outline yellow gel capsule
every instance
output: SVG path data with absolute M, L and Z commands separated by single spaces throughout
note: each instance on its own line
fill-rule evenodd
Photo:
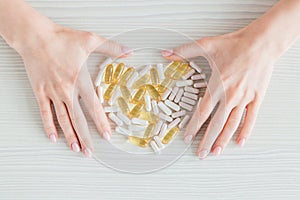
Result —
M 172 78 L 176 80 L 180 78 L 186 73 L 189 68 L 189 67 L 188 63 L 182 63 L 176 70 L 172 77 Z
M 170 78 L 167 78 L 167 76 L 158 87 L 158 89 L 157 89 L 159 93 L 163 93 L 169 88 L 170 88 L 173 82 L 174 81 Z
M 145 74 L 145 75 L 141 77 L 133 83 L 132 88 L 135 89 L 139 88 L 144 85 L 148 83 L 150 80 L 150 76 L 149 74 Z
M 124 63 L 119 63 L 116 68 L 113 74 L 113 82 L 116 83 L 118 82 L 123 72 L 124 68 Z
M 107 66 L 105 70 L 104 77 L 104 81 L 107 85 L 108 84 L 112 83 L 113 70 L 113 66 L 114 65 L 111 64 L 107 65 Z
M 152 84 L 152 85 L 157 86 L 159 83 L 159 77 L 158 72 L 156 68 L 151 68 L 150 72 L 150 76 Z
M 151 98 L 156 100 L 157 101 L 161 101 L 161 96 L 157 90 L 156 91 L 155 87 L 149 84 L 147 84 L 146 83 L 145 88 L 151 97 Z
M 121 77 L 119 83 L 121 83 L 119 84 L 123 86 L 127 85 L 128 82 L 133 75 L 135 71 L 134 67 L 131 67 L 127 69 Z
M 137 104 L 136 104 L 130 112 L 129 115 L 130 118 L 138 117 L 140 114 L 144 105 L 143 103 L 139 103 Z
M 167 77 L 171 77 L 174 72 L 175 72 L 177 68 L 181 63 L 180 61 L 174 61 L 172 62 L 171 62 L 169 66 L 166 68 L 165 72 L 164 72 Z
M 103 96 L 104 100 L 109 101 L 110 100 L 112 96 L 115 91 L 116 87 L 116 84 L 112 83 L 111 83 L 106 90 Z
M 179 129 L 178 127 L 173 127 L 175 128 L 170 129 L 167 133 L 162 140 L 163 145 L 164 144 L 168 144 L 174 137 L 177 133 L 178 133 Z
M 127 86 L 120 86 L 120 90 L 123 97 L 127 102 L 130 102 L 132 98 L 131 95 L 131 93 Z
M 141 112 L 139 117 L 144 120 L 149 121 L 147 122 L 152 123 L 154 124 L 158 122 L 159 121 L 159 117 L 153 113 L 151 112 L 145 111 L 143 111 Z
M 148 146 L 148 140 L 146 140 L 146 139 L 134 136 L 129 136 L 128 139 L 129 141 L 137 146 L 144 148 Z
M 124 99 L 123 97 L 118 97 L 118 99 L 117 99 L 119 107 L 122 113 L 126 115 L 129 113 L 129 109 L 128 105 Z
M 152 132 L 154 131 L 155 125 L 153 124 L 149 124 L 146 129 L 144 133 L 144 138 L 149 138 L 150 137 Z
M 141 89 L 138 89 L 132 98 L 132 101 L 131 102 L 135 104 L 142 102 L 143 102 L 143 98 L 145 94 L 145 92 L 146 92 L 144 88 L 139 88 Z

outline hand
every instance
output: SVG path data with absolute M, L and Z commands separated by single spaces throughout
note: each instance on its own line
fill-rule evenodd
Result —
M 100 52 L 112 57 L 127 57 L 131 52 L 125 47 L 91 33 L 69 29 L 55 24 L 47 25 L 39 32 L 43 33 L 27 38 L 26 43 L 16 45 L 17 50 L 23 58 L 26 70 L 39 105 L 43 123 L 47 134 L 51 141 L 55 142 L 58 135 L 53 119 L 53 114 L 51 110 L 53 104 L 59 124 L 63 131 L 70 148 L 75 152 L 82 150 L 86 157 L 90 157 L 93 150 L 93 147 L 86 120 L 79 103 L 81 97 L 88 110 L 88 111 L 96 125 L 99 132 L 103 138 L 109 140 L 111 136 L 111 130 L 105 114 L 93 87 L 89 73 L 85 63 L 90 53 L 94 52 Z
M 236 142 L 242 147 L 249 137 L 254 126 L 258 111 L 264 97 L 272 72 L 274 62 L 278 58 L 277 54 L 269 50 L 263 39 L 247 33 L 247 29 L 241 29 L 239 31 L 220 36 L 203 38 L 193 43 L 187 44 L 177 47 L 172 50 L 166 50 L 161 53 L 166 59 L 175 60 L 186 59 L 201 56 L 205 57 L 208 61 L 212 69 L 212 74 L 209 81 L 206 92 L 189 123 L 184 134 L 184 138 L 185 142 L 190 143 L 198 132 L 202 125 L 208 118 L 218 103 L 218 108 L 213 116 L 199 145 L 197 155 L 202 159 L 206 157 L 211 151 L 218 156 L 222 152 L 236 131 L 241 121 L 244 111 L 246 110 L 244 122 Z

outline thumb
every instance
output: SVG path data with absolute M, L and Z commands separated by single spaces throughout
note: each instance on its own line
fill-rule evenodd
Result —
M 201 56 L 206 57 L 207 54 L 210 46 L 208 38 L 202 38 L 202 39 L 176 47 L 170 50 L 166 50 L 162 51 L 162 56 L 170 60 L 179 60 L 192 58 Z

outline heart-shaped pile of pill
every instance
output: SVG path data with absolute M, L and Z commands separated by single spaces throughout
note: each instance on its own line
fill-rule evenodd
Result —
M 97 89 L 97 94 L 109 118 L 116 124 L 115 133 L 124 135 L 132 144 L 142 148 L 152 148 L 154 152 L 158 152 L 173 140 L 179 131 L 186 126 L 190 118 L 191 112 L 194 108 L 197 102 L 201 100 L 200 90 L 205 90 L 206 86 L 206 77 L 199 66 L 192 62 L 187 63 L 179 61 L 174 61 L 165 66 L 163 64 L 151 65 L 146 65 L 140 68 L 128 67 L 123 63 L 111 63 L 111 58 L 104 62 L 95 82 Z

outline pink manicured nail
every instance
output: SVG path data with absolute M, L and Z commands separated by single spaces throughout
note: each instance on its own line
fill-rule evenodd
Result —
M 51 142 L 55 143 L 57 140 L 56 139 L 56 135 L 54 134 L 50 134 L 49 138 Z
M 222 151 L 222 147 L 218 146 L 215 148 L 214 148 L 213 152 L 216 156 L 220 155 Z
M 78 151 L 79 153 L 80 149 L 79 145 L 75 142 L 71 144 L 71 147 L 73 151 L 77 153 Z
M 163 52 L 162 50 L 162 55 L 166 57 L 168 57 L 172 55 L 173 55 L 173 50 L 164 50 Z
M 89 158 L 93 157 L 92 156 L 92 153 L 90 149 L 89 148 L 85 148 L 83 151 L 84 155 Z
M 103 134 L 103 138 L 108 141 L 109 139 L 110 141 L 111 137 L 109 133 L 110 132 L 105 131 Z
M 200 159 L 204 159 L 208 154 L 208 151 L 205 149 L 201 151 L 200 152 L 198 156 Z
M 245 140 L 246 142 L 245 138 L 241 138 L 242 139 L 239 139 L 238 144 L 241 148 L 242 147 L 245 145 Z
M 184 142 L 187 144 L 191 144 L 191 143 L 193 139 L 193 135 L 188 135 L 184 138 Z
M 125 55 L 132 55 L 133 54 L 133 50 L 129 48 L 124 46 L 123 48 L 122 46 L 122 50 Z

